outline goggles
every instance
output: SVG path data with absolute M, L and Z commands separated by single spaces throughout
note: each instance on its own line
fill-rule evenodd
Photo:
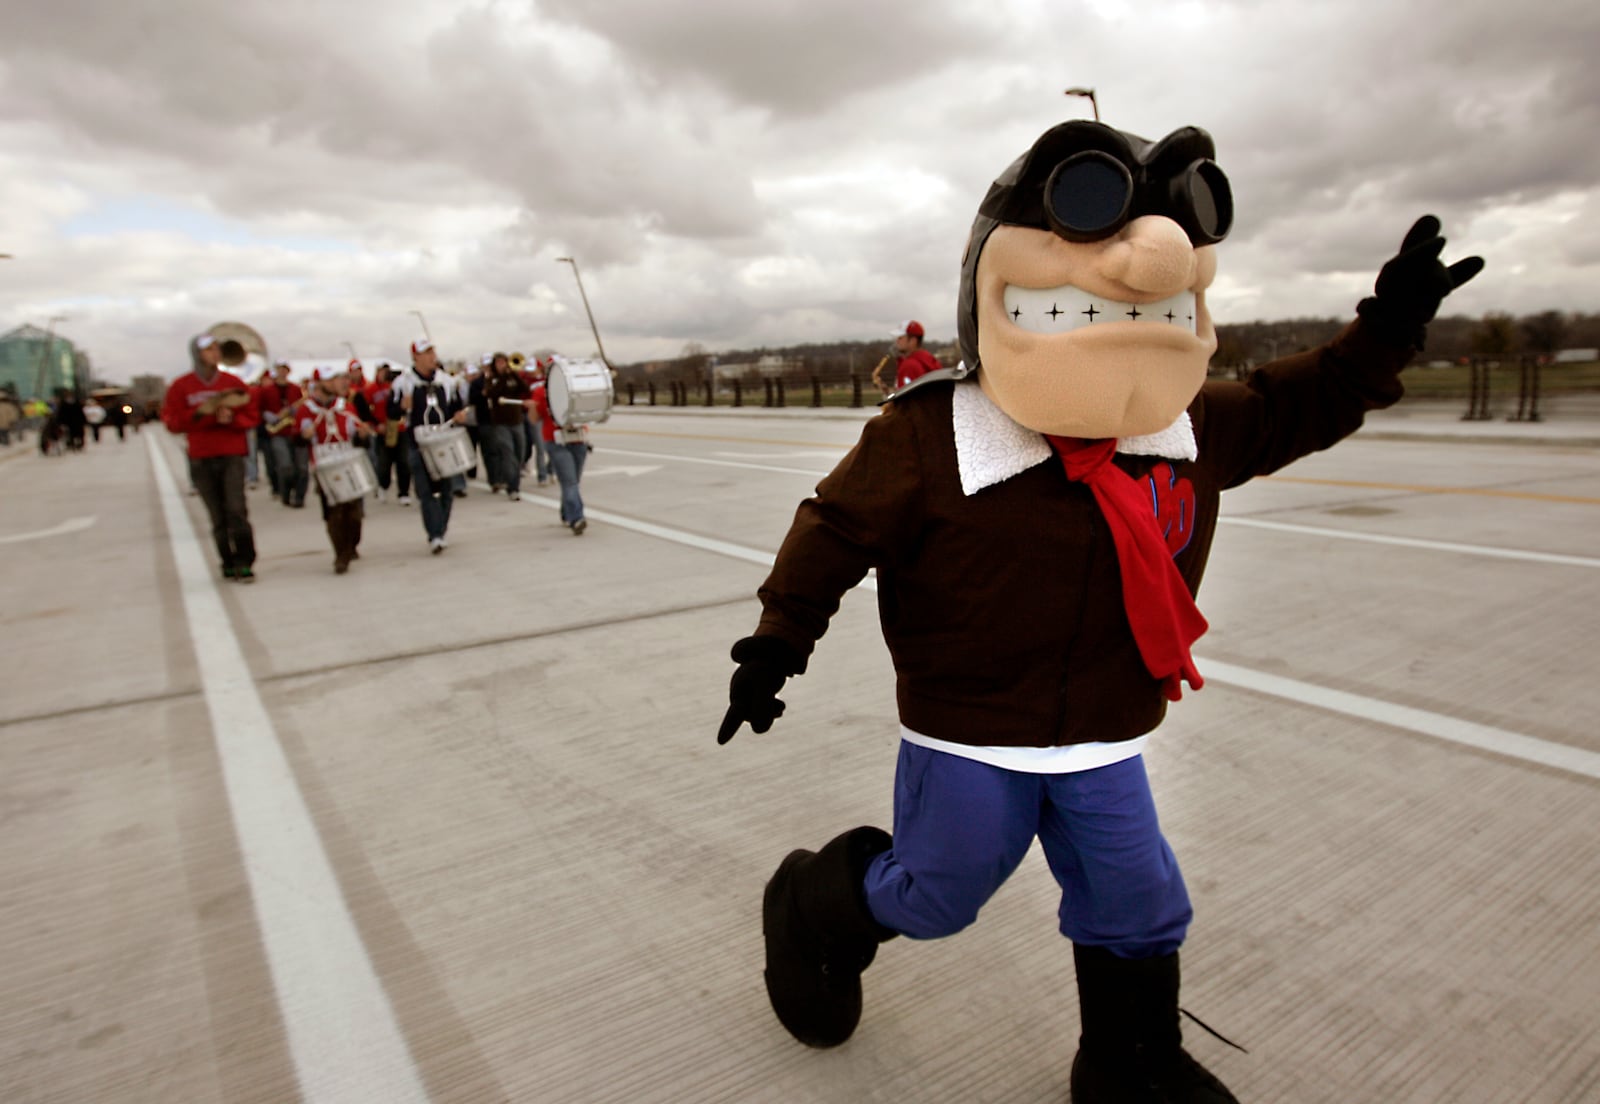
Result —
M 1051 129 L 995 182 L 979 211 L 998 222 L 1049 230 L 1068 241 L 1085 242 L 1109 239 L 1135 218 L 1152 215 L 1168 217 L 1180 225 L 1194 246 L 1216 244 L 1228 234 L 1233 220 L 1233 201 L 1229 182 L 1216 161 L 1212 138 L 1199 128 L 1184 127 L 1155 142 L 1096 123 L 1076 119 Z
M 1079 152 L 1058 164 L 1047 179 L 1044 191 L 1044 214 L 1053 232 L 1072 242 L 1100 241 L 1119 232 L 1131 219 L 1146 215 L 1164 215 L 1177 223 L 1196 247 L 1221 242 L 1231 227 L 1233 208 L 1230 184 L 1219 166 L 1210 159 L 1196 159 L 1179 173 L 1154 175 L 1141 165 L 1137 178 L 1121 160 L 1101 150 Z

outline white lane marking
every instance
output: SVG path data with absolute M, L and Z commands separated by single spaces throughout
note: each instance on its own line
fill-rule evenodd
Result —
M 674 454 L 666 454 L 618 448 L 607 444 L 603 446 L 604 453 L 672 461 L 680 461 L 707 465 L 802 475 L 818 478 L 825 476 L 828 472 L 724 460 L 718 460 Z
M 0 544 L 18 543 L 77 532 L 88 529 L 97 522 L 97 516 L 88 516 L 69 519 L 51 528 L 6 536 L 0 536 Z
M 592 468 L 586 467 L 583 473 L 584 477 L 623 474 L 631 478 L 661 470 L 661 465 L 641 465 L 635 466 L 617 465 L 609 466 L 596 466 Z
M 1222 515 L 1218 519 L 1219 524 L 1234 525 L 1336 539 L 1385 544 L 1434 551 L 1579 567 L 1600 568 L 1600 559 L 1516 549 L 1377 534 L 1349 530 Z M 742 468 L 786 474 L 796 474 L 822 478 L 828 472 L 703 458 L 683 455 L 641 452 L 607 447 L 607 452 L 675 461 Z
M 428 1096 L 387 997 L 359 935 L 311 817 L 244 658 L 213 578 L 214 569 L 191 527 L 178 486 L 152 433 L 147 439 L 240 850 L 250 883 L 253 903 L 303 1099 L 309 1104 L 341 1104 L 357 1101 L 426 1103 Z
M 805 450 L 784 452 L 761 452 L 715 451 L 711 455 L 723 458 L 745 460 L 768 460 L 801 458 L 810 459 L 822 459 L 820 453 L 834 448 L 834 446 L 817 446 Z M 849 445 L 842 445 L 837 447 L 848 450 Z
M 1375 543 L 1478 556 L 1591 568 L 1600 568 L 1600 559 L 1542 552 L 1380 534 L 1237 517 L 1222 516 L 1218 519 L 1220 523 L 1330 538 Z
M 585 503 L 584 518 L 601 522 L 634 532 L 770 568 L 775 560 L 775 554 L 725 541 L 663 526 L 603 510 L 596 510 Z M 559 511 L 559 500 L 548 498 L 523 496 L 521 502 Z M 870 575 L 858 585 L 861 589 L 877 592 L 876 579 Z
M 1196 662 L 1207 679 L 1353 717 L 1589 777 L 1600 778 L 1600 754 L 1562 744 L 1411 707 L 1328 688 L 1197 656 Z M 775 554 L 585 507 L 586 516 L 632 531 L 765 566 L 773 564 Z M 526 498 L 522 501 L 556 509 L 560 505 L 550 499 Z M 876 580 L 869 576 L 859 587 L 876 592 Z
M 1593 778 L 1600 779 L 1600 754 L 1587 750 L 1423 710 L 1337 690 L 1229 664 L 1196 657 L 1205 678 L 1282 699 L 1402 729 Z

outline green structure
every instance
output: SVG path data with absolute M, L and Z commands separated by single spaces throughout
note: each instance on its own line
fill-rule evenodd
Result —
M 10 389 L 21 399 L 52 398 L 58 389 L 67 389 L 81 394 L 87 390 L 91 376 L 90 357 L 63 337 L 31 325 L 24 325 L 0 336 L 0 389 Z

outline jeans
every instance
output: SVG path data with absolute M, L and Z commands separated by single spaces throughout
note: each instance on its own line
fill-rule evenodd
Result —
M 194 486 L 205 505 L 211 520 L 214 539 L 224 570 L 251 566 L 256 558 L 252 529 L 248 519 L 244 484 L 245 458 L 241 456 L 190 459 L 189 467 Z
M 302 438 L 290 441 L 291 471 L 285 498 L 297 506 L 304 503 L 309 487 L 310 479 L 310 443 Z
M 425 532 L 429 540 L 442 539 L 446 536 L 453 500 L 453 490 L 458 477 L 436 481 L 431 478 L 419 450 L 413 444 L 409 449 L 409 465 L 417 496 Z
M 540 481 L 548 480 L 551 474 L 550 444 L 544 441 L 537 425 L 531 425 L 526 429 L 531 439 L 536 463 L 536 476 Z
M 510 492 L 519 492 L 524 442 L 522 425 L 494 425 L 486 428 L 484 441 L 486 462 L 491 483 L 503 486 Z
M 264 467 L 268 484 L 274 497 L 280 496 L 280 485 L 276 457 L 272 443 L 273 439 L 263 426 L 259 426 L 255 432 L 257 444 L 257 453 L 260 466 Z
M 409 446 L 403 436 L 391 447 L 380 434 L 375 443 L 375 472 L 380 488 L 387 491 L 390 486 L 392 469 L 398 497 L 408 497 L 411 489 L 412 472 L 408 456 Z
M 880 923 L 917 939 L 939 938 L 962 930 L 1020 863 L 1036 835 L 1062 894 L 1059 912 L 1060 931 L 1076 943 L 1104 947 L 1124 958 L 1156 957 L 1178 950 L 1193 914 L 1181 873 L 1159 826 L 1142 757 L 1074 774 L 1035 774 L 1008 770 L 902 741 L 896 773 L 893 846 L 870 862 L 863 882 L 868 909 Z
M 583 505 L 579 492 L 579 484 L 583 466 L 588 454 L 587 443 L 563 444 L 549 441 L 546 446 L 551 453 L 551 465 L 560 484 L 560 514 L 562 522 L 571 525 L 584 518 Z
M 271 446 L 273 454 L 273 467 L 277 475 L 276 493 L 287 504 L 303 502 L 309 485 L 309 446 L 303 446 L 280 434 L 271 438 Z
M 257 434 L 253 429 L 246 433 L 247 449 L 245 472 L 246 483 L 253 485 L 258 482 L 259 471 Z

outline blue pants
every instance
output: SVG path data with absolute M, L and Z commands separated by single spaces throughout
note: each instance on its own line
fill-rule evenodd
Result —
M 551 457 L 550 462 L 560 484 L 560 514 L 562 522 L 571 525 L 583 519 L 583 505 L 579 492 L 579 482 L 588 451 L 587 443 L 565 444 L 553 442 L 547 444 Z
M 460 476 L 437 481 L 431 478 L 419 450 L 414 446 L 409 449 L 409 463 L 426 535 L 429 540 L 445 538 L 453 502 L 453 491 Z
M 1180 947 L 1193 913 L 1174 855 L 1161 834 L 1142 757 L 1076 774 L 1037 774 L 1011 771 L 902 742 L 897 766 L 892 849 L 874 858 L 863 879 L 868 908 L 878 923 L 916 939 L 939 938 L 963 930 L 1020 863 L 1036 835 L 1062 892 L 1059 914 L 1061 932 L 1074 942 L 1104 947 L 1125 958 L 1141 958 L 1169 954 Z

